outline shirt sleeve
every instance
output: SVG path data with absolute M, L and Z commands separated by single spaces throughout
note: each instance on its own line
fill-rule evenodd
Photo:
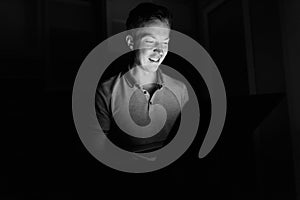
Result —
M 108 83 L 102 83 L 97 87 L 95 99 L 95 105 L 96 115 L 99 123 L 104 133 L 108 133 L 110 129 L 111 123 L 111 113 L 110 106 L 111 92 L 110 92 Z

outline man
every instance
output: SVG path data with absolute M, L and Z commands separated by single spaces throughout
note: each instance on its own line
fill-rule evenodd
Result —
M 125 39 L 128 46 L 132 52 L 132 63 L 129 58 L 127 63 L 123 64 L 128 66 L 127 72 L 121 72 L 105 81 L 99 83 L 97 88 L 95 102 L 97 118 L 103 131 L 112 142 L 118 146 L 128 151 L 135 152 L 149 152 L 160 148 L 167 144 L 174 136 L 177 131 L 180 121 L 181 111 L 188 100 L 188 95 L 186 87 L 183 83 L 172 78 L 163 73 L 159 67 L 167 54 L 171 25 L 171 15 L 165 7 L 160 6 L 150 3 L 142 3 L 131 11 L 126 23 L 128 34 Z

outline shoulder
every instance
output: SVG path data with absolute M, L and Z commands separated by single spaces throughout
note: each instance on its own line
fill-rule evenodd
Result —
M 184 83 L 178 80 L 167 75 L 163 73 L 162 74 L 162 75 L 164 82 L 165 83 L 167 87 L 175 89 L 181 92 L 182 92 L 187 89 L 186 88 L 186 87 Z
M 106 95 L 111 94 L 113 90 L 114 87 L 120 78 L 120 74 L 116 75 L 105 80 L 100 80 L 100 82 L 98 84 L 97 88 L 97 92 L 100 92 L 105 94 Z

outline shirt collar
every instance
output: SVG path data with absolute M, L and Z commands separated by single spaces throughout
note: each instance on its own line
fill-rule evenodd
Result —
M 139 85 L 131 74 L 130 71 L 131 70 L 129 67 L 128 73 L 127 71 L 124 75 L 124 77 L 129 86 L 129 87 L 133 88 L 131 87 L 138 86 L 136 87 L 140 88 L 140 85 Z M 161 69 L 158 68 L 157 72 L 156 70 L 157 80 L 156 84 L 160 85 L 162 87 L 164 84 L 164 82 Z

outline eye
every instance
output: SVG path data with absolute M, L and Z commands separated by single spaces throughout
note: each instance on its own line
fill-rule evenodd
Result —
M 146 41 L 146 43 L 151 44 L 155 43 L 153 42 L 155 41 Z

